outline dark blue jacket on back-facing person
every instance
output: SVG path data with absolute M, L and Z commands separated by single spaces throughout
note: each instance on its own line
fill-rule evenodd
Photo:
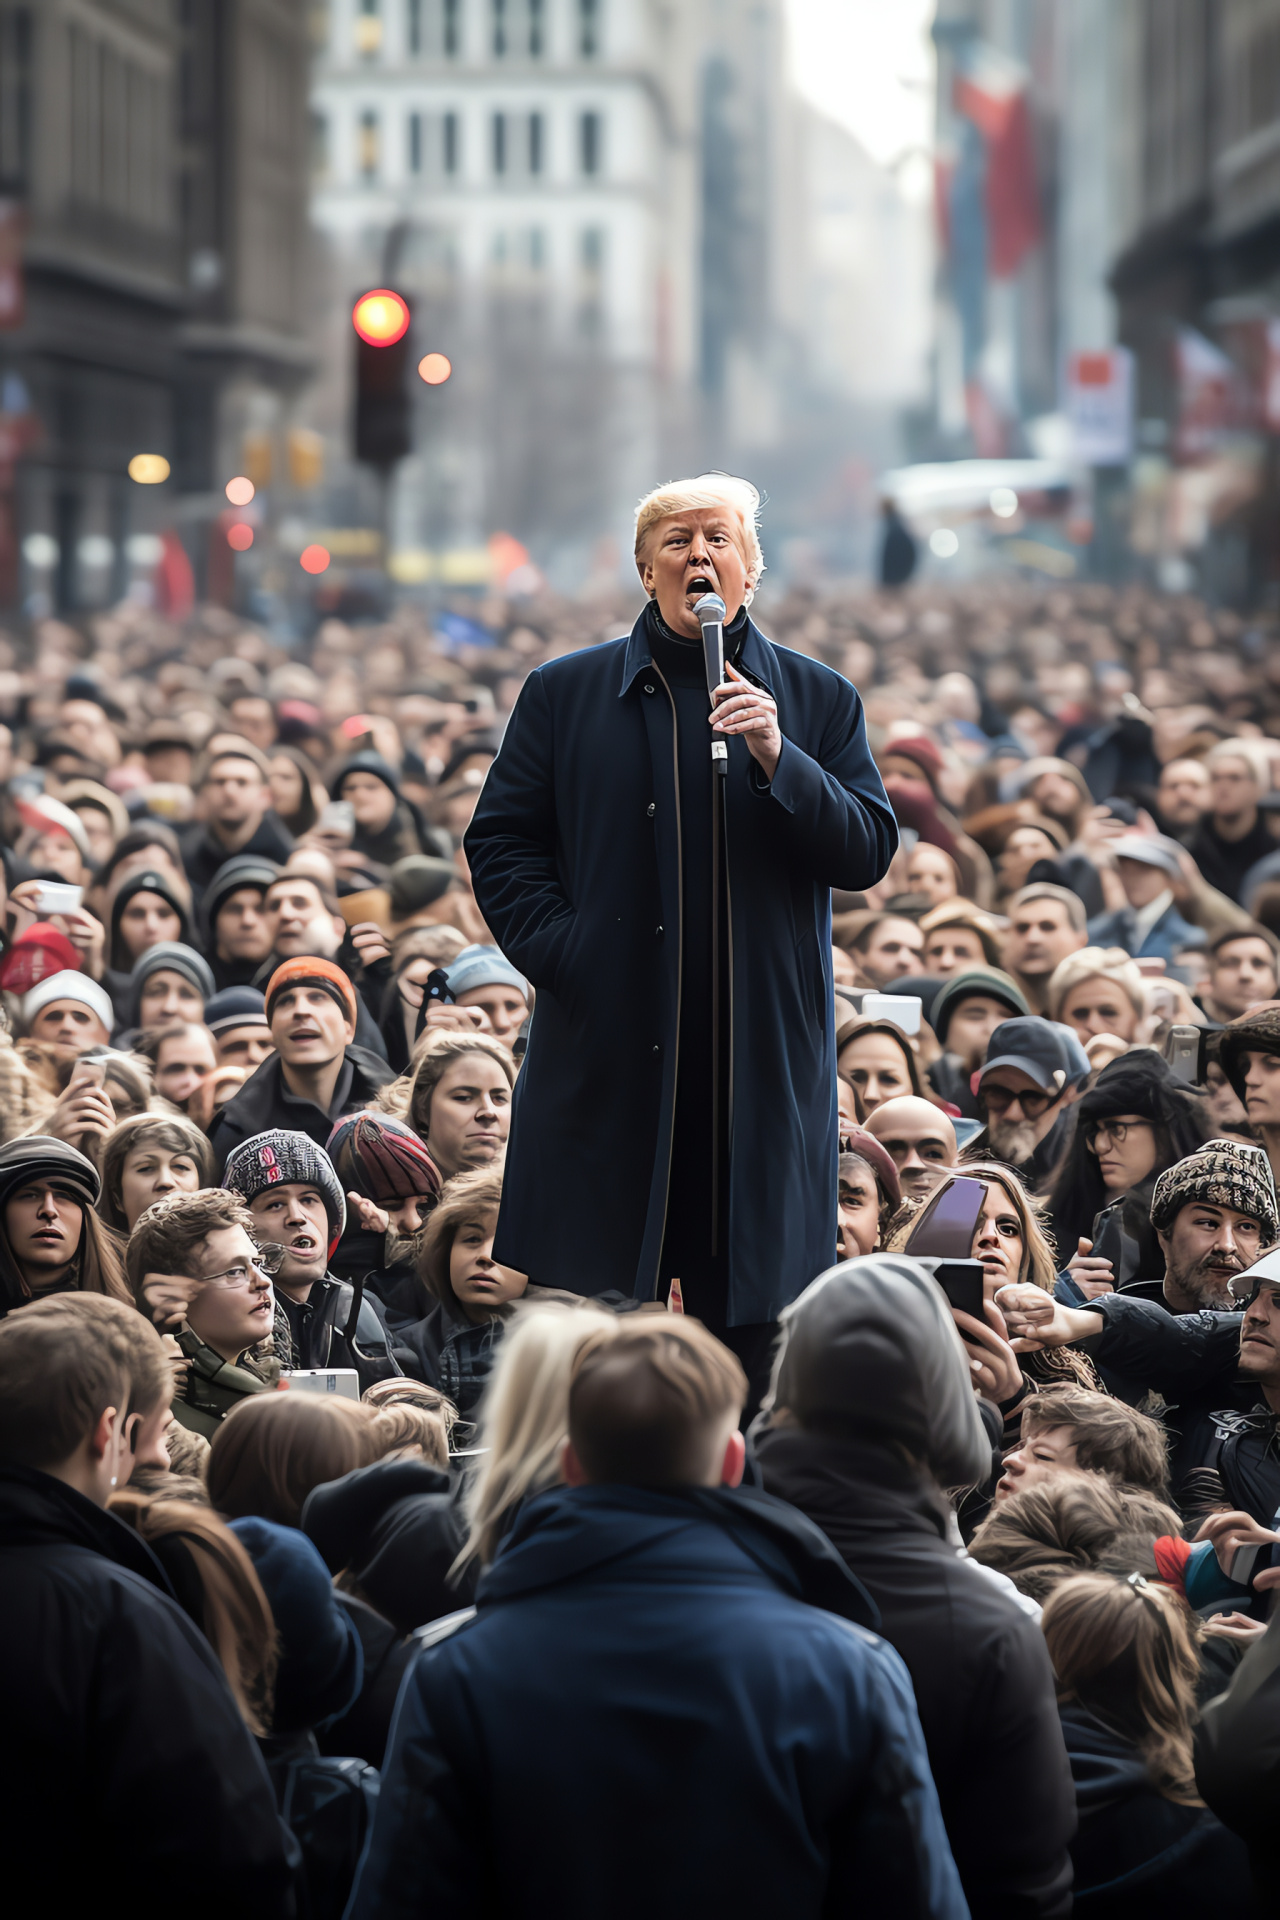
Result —
M 649 1920 L 731 1915 L 737 1920 L 806 1920 L 856 1913 L 956 1920 L 968 1913 L 944 1832 L 908 1677 L 897 1654 L 861 1624 L 876 1617 L 867 1595 L 818 1527 L 767 1493 L 737 1489 L 745 1455 L 738 1424 L 748 1387 L 741 1365 L 697 1321 L 635 1314 L 603 1327 L 575 1358 L 562 1469 L 566 1482 L 527 1503 L 478 1586 L 476 1612 L 426 1645 L 403 1682 L 377 1812 L 348 1920 L 462 1912 L 488 1920 Z

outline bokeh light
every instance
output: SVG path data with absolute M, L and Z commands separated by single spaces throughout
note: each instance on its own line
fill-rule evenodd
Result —
M 309 574 L 316 575 L 322 573 L 329 567 L 331 557 L 329 551 L 321 544 L 311 544 L 304 549 L 299 557 L 301 567 Z
M 164 456 L 152 453 L 138 453 L 130 460 L 127 470 L 130 478 L 136 483 L 144 485 L 160 484 L 167 480 L 170 474 L 170 464 Z
M 256 489 L 253 482 L 247 477 L 242 475 L 230 479 L 225 488 L 225 496 L 233 506 L 242 507 L 249 505 L 254 498 Z
M 407 305 L 400 295 L 389 289 L 377 289 L 364 294 L 355 304 L 352 319 L 356 332 L 367 344 L 378 347 L 390 346 L 403 337 L 410 324 L 410 313 Z
M 428 385 L 439 385 L 448 380 L 452 371 L 452 365 L 447 356 L 439 352 L 430 352 L 418 364 L 417 370 L 422 380 Z
M 236 523 L 228 528 L 226 537 L 230 547 L 237 552 L 247 551 L 254 543 L 254 531 L 249 525 L 242 523 Z
M 942 559 L 953 558 L 959 550 L 960 543 L 957 534 L 952 530 L 945 527 L 935 530 L 929 537 L 929 548 L 935 556 Z

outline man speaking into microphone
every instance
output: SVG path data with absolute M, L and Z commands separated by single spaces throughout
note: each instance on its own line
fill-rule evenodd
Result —
M 860 697 L 834 670 L 767 640 L 747 614 L 764 565 L 756 524 L 760 496 L 747 481 L 715 473 L 656 489 L 637 509 L 635 559 L 649 601 L 629 636 L 548 662 L 526 680 L 465 840 L 477 901 L 503 952 L 538 989 L 527 1054 L 517 1082 L 495 1259 L 542 1283 L 589 1295 L 614 1290 L 646 1300 L 676 1298 L 736 1350 L 757 1382 L 779 1311 L 835 1259 L 837 1133 L 829 889 L 867 889 L 885 875 L 898 841 L 894 817 L 867 745 Z M 710 692 L 706 661 L 716 657 L 722 620 L 724 676 Z

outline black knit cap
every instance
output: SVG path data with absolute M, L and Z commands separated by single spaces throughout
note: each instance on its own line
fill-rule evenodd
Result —
M 400 792 L 399 775 L 383 755 L 372 749 L 366 749 L 355 754 L 339 769 L 333 781 L 331 790 L 335 799 L 341 798 L 343 785 L 348 776 L 357 773 L 369 774 L 385 784 L 398 799 Z
M 1154 1125 L 1172 1127 L 1180 1117 L 1200 1116 L 1200 1103 L 1194 1094 L 1175 1076 L 1163 1058 L 1149 1048 L 1128 1053 L 1106 1065 L 1091 1088 L 1081 1096 L 1077 1109 L 1079 1125 L 1132 1112 Z
M 1245 1071 L 1241 1058 L 1247 1051 L 1273 1055 L 1280 1054 L 1280 1009 L 1269 1009 L 1232 1023 L 1223 1029 L 1219 1043 L 1219 1058 L 1223 1073 L 1242 1102 L 1245 1098 Z
M 95 1207 L 102 1189 L 98 1170 L 88 1158 L 66 1142 L 51 1136 L 34 1135 L 17 1138 L 0 1147 L 0 1209 L 15 1190 L 33 1181 L 46 1181 L 57 1189 L 64 1189 L 85 1206 Z

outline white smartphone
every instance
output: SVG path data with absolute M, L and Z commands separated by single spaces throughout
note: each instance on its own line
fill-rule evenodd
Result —
M 359 1376 L 355 1369 L 312 1369 L 308 1370 L 287 1370 L 281 1374 L 280 1388 L 315 1393 L 339 1394 L 357 1403 L 360 1399 Z
M 83 890 L 80 886 L 64 883 L 45 882 L 39 882 L 36 898 L 38 912 L 42 914 L 66 914 L 78 911 L 82 905 Z
M 903 1033 L 910 1035 L 918 1034 L 921 1026 L 922 1001 L 918 996 L 893 995 L 870 991 L 863 994 L 861 1012 L 863 1018 L 887 1020 L 898 1026 Z

